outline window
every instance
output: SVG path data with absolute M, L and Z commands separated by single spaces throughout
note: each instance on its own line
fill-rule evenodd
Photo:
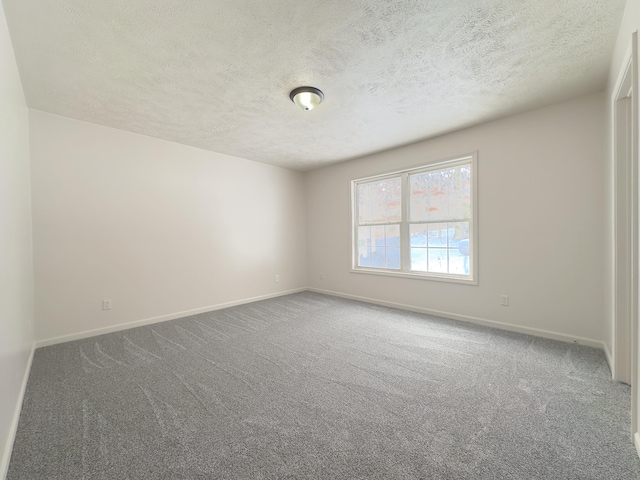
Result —
M 477 284 L 476 154 L 388 174 L 352 181 L 352 210 L 353 228 L 352 271 Z

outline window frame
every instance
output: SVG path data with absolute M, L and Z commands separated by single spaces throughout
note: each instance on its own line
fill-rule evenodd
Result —
M 356 179 L 350 180 L 351 196 L 351 209 L 350 222 L 351 238 L 350 273 L 377 275 L 454 283 L 470 285 L 478 285 L 478 266 L 479 262 L 478 247 L 478 171 L 477 162 L 478 156 L 477 151 L 467 154 L 428 162 L 417 166 Z M 470 275 L 427 272 L 410 271 L 410 227 L 411 223 L 409 217 L 410 205 L 409 184 L 409 175 L 432 171 L 465 164 L 469 164 L 471 169 L 471 215 L 469 229 L 469 263 Z M 400 270 L 380 267 L 357 266 L 358 256 L 357 233 L 359 225 L 359 218 L 357 190 L 358 185 L 385 179 L 393 178 L 401 176 L 401 210 L 400 233 L 400 248 L 401 266 Z M 414 222 L 414 224 L 429 223 L 446 223 L 446 220 L 436 222 Z

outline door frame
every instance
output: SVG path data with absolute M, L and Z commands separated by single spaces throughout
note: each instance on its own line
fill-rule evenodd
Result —
M 617 80 L 611 100 L 613 127 L 612 131 L 613 157 L 613 260 L 612 350 L 610 360 L 613 378 L 631 384 L 631 437 L 640 456 L 640 405 L 639 388 L 640 382 L 638 325 L 640 320 L 638 313 L 638 299 L 640 295 L 640 283 L 638 278 L 640 255 L 640 247 L 638 231 L 640 206 L 638 193 L 640 118 L 639 99 L 640 95 L 638 69 L 638 31 L 632 33 L 631 42 Z

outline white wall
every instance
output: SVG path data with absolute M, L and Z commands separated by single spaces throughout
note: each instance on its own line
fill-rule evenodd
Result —
M 0 3 L 0 478 L 3 478 L 8 463 L 23 385 L 33 343 L 32 323 L 33 315 L 33 278 L 30 199 L 28 114 L 2 7 Z
M 310 172 L 307 177 L 308 205 L 308 260 L 309 284 L 312 288 L 407 305 L 414 308 L 438 311 L 453 317 L 468 317 L 472 320 L 502 322 L 516 329 L 538 329 L 597 342 L 602 340 L 603 294 L 603 208 L 604 94 L 597 93 L 571 101 L 486 124 L 412 145 Z M 467 153 L 478 150 L 479 186 L 479 286 L 350 273 L 350 180 Z M 500 307 L 500 294 L 510 295 L 510 307 Z
M 44 340 L 159 317 L 168 318 L 198 309 L 210 309 L 219 305 L 306 287 L 306 236 L 304 182 L 302 173 L 36 111 L 30 110 L 33 201 L 36 326 L 36 340 Z M 112 310 L 101 311 L 101 299 L 112 299 Z M 276 274 L 280 275 L 280 283 L 273 281 Z

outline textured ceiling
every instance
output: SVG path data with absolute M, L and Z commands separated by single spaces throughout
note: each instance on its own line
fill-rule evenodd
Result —
M 28 105 L 32 108 L 262 162 L 305 170 L 374 152 L 603 88 L 625 0 L 277 0 L 3 0 Z M 325 92 L 325 102 L 314 111 L 304 112 L 289 101 L 289 90 L 302 85 L 314 85 Z

